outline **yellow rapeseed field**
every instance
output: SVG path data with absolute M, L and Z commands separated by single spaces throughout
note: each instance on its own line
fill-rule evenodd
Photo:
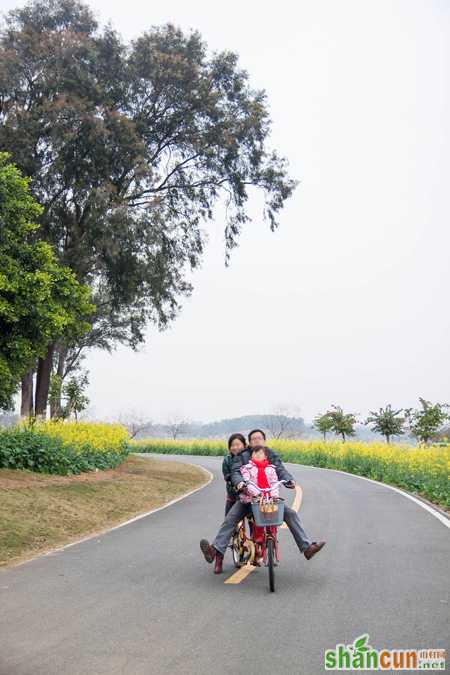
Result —
M 420 494 L 437 503 L 450 507 L 450 446 L 420 447 L 413 447 L 406 444 L 387 444 L 383 442 L 338 441 L 269 439 L 268 445 L 279 453 L 284 461 L 328 468 L 338 469 L 395 485 Z M 225 440 L 187 440 L 145 439 L 131 444 L 130 449 L 143 452 L 191 454 L 204 455 L 224 455 L 227 451 Z

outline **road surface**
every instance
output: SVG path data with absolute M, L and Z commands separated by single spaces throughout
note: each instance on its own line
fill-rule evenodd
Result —
M 120 529 L 16 567 L 0 571 L 0 675 L 177 675 L 268 674 L 317 675 L 323 672 L 323 651 L 368 631 L 372 647 L 401 648 L 448 647 L 450 606 L 449 599 L 450 530 L 433 516 L 398 493 L 356 477 L 310 467 L 289 465 L 304 490 L 300 516 L 311 539 L 326 539 L 328 545 L 310 562 L 300 556 L 287 529 L 280 532 L 282 562 L 276 573 L 277 593 L 268 593 L 267 569 L 258 569 L 237 585 L 223 583 L 234 571 L 229 553 L 225 561 L 225 574 L 217 577 L 201 556 L 198 543 L 201 537 L 212 538 L 222 518 L 224 489 L 219 458 L 199 457 L 188 460 L 206 466 L 216 478 L 204 489 L 171 506 Z

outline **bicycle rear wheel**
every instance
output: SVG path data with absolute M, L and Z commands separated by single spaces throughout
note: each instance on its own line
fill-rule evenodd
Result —
M 268 538 L 266 546 L 267 546 L 267 562 L 269 574 L 269 588 L 271 592 L 275 592 L 275 561 L 274 546 L 274 542 L 272 538 Z
M 238 531 L 234 535 L 232 541 L 231 549 L 232 549 L 233 560 L 236 568 L 240 568 L 244 563 L 244 558 L 243 554 L 244 554 L 242 541 Z
M 236 568 L 240 568 L 249 562 L 253 562 L 255 555 L 255 547 L 253 542 L 246 534 L 245 530 L 238 525 L 233 535 L 231 545 L 233 560 Z

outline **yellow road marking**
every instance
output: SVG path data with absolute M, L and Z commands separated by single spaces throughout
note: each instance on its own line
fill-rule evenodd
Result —
M 249 574 L 255 570 L 255 566 L 249 563 L 247 563 L 228 578 L 223 582 L 226 584 L 238 584 L 246 578 Z
M 298 512 L 300 508 L 302 501 L 303 493 L 302 489 L 299 485 L 295 485 L 295 495 L 293 503 L 291 508 L 295 511 Z M 281 524 L 281 529 L 287 529 L 287 527 L 286 523 Z

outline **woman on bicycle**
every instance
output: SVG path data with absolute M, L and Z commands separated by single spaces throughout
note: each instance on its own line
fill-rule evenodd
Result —
M 246 439 L 241 433 L 233 433 L 228 440 L 228 454 L 224 457 L 222 465 L 222 470 L 226 486 L 225 516 L 237 500 L 237 494 L 235 489 L 231 483 L 231 468 L 233 457 L 243 451 L 246 446 Z

